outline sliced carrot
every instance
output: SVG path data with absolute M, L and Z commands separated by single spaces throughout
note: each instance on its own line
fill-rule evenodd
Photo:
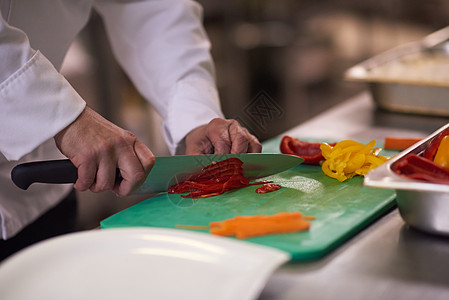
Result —
M 385 138 L 384 147 L 384 149 L 395 150 L 400 150 L 400 151 L 404 150 L 413 145 L 421 140 L 421 138 L 412 138 L 392 137 L 390 136 Z
M 239 239 L 243 239 L 256 236 L 262 236 L 271 234 L 290 233 L 308 230 L 310 227 L 310 222 L 304 218 L 300 212 L 283 212 L 272 215 L 240 216 L 237 216 L 231 219 L 210 223 L 210 231 L 212 234 L 224 236 L 235 236 Z
M 307 230 L 310 228 L 311 224 L 309 220 L 317 219 L 313 216 L 304 216 L 299 212 L 282 212 L 272 215 L 239 216 L 221 221 L 211 222 L 209 226 L 185 225 L 175 225 L 176 228 L 203 230 L 209 230 L 213 234 L 223 236 L 235 236 L 239 239 L 243 239 L 256 236 L 262 236 L 271 234 L 288 233 L 292 233 Z

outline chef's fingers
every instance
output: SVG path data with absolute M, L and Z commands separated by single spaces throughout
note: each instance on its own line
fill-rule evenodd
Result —
M 123 179 L 114 187 L 113 191 L 120 196 L 127 196 L 131 194 L 135 190 L 145 177 L 145 173 L 143 168 L 138 161 L 137 157 L 129 157 L 129 155 L 122 155 L 122 157 L 119 161 L 118 165 L 121 175 Z
M 194 129 L 186 135 L 185 140 L 185 155 L 191 155 L 212 154 L 213 152 L 213 146 L 210 140 L 207 136 L 207 130 L 208 124 L 205 124 Z
M 97 170 L 97 166 L 96 163 L 82 163 L 77 166 L 78 172 L 78 178 L 74 186 L 75 189 L 80 191 L 84 191 L 88 190 L 95 181 L 96 174 Z M 74 161 L 75 165 L 77 164 Z
M 76 190 L 84 191 L 90 188 L 94 192 L 100 192 L 111 188 L 118 194 L 122 196 L 128 195 L 136 189 L 143 181 L 154 163 L 151 151 L 138 141 L 137 137 L 132 133 L 117 126 L 105 119 L 87 106 L 80 115 L 72 123 L 55 135 L 54 139 L 56 144 L 63 154 L 67 156 L 74 164 L 78 169 L 78 179 L 75 185 Z M 123 179 L 123 181 L 115 185 L 116 168 L 120 169 Z
M 247 152 L 250 153 L 260 153 L 262 150 L 262 146 L 258 139 L 253 135 L 251 134 L 245 129 L 247 132 L 247 138 L 249 142 L 249 146 Z
M 127 151 L 118 156 L 118 166 L 123 180 L 115 186 L 113 190 L 116 193 L 121 196 L 128 196 L 134 191 L 143 183 L 154 164 L 154 156 L 150 150 L 142 143 L 136 139 L 132 151 Z
M 190 142 L 191 143 L 186 142 L 186 149 L 185 154 L 188 155 L 195 155 L 208 154 L 212 154 L 214 149 L 212 144 L 208 138 L 200 140 L 198 143 L 194 143 Z
M 241 126 L 236 120 L 216 118 L 212 120 L 207 124 L 199 127 L 191 131 L 186 137 L 186 154 L 220 154 L 237 153 L 260 152 L 262 147 L 257 138 L 250 134 L 247 129 Z
M 240 125 L 237 121 L 232 121 L 229 127 L 229 132 L 231 143 L 231 153 L 246 153 L 261 152 L 262 147 L 260 143 L 257 138 L 250 134 L 248 130 Z
M 137 140 L 134 145 L 134 150 L 143 167 L 145 175 L 145 180 L 148 175 L 153 167 L 155 163 L 155 157 L 151 150 L 143 143 L 141 141 Z
M 115 160 L 112 155 L 103 155 L 97 169 L 95 181 L 90 187 L 90 190 L 95 193 L 103 192 L 108 190 L 112 190 L 115 185 L 116 175 L 116 164 Z
M 246 153 L 248 149 L 249 145 L 249 141 L 248 141 L 246 132 L 243 127 L 241 127 L 239 123 L 236 121 L 232 121 L 229 125 L 228 129 L 231 146 L 230 153 L 234 154 L 237 153 Z
M 226 154 L 230 153 L 232 144 L 230 135 L 229 130 L 232 121 L 218 118 L 215 118 L 209 122 L 206 132 L 206 136 L 210 141 L 212 145 L 214 150 L 214 154 Z

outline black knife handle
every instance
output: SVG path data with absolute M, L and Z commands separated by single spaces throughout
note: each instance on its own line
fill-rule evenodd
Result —
M 78 177 L 77 169 L 70 160 L 66 159 L 60 160 L 38 161 L 20 164 L 14 167 L 11 172 L 11 179 L 18 187 L 24 190 L 28 189 L 29 186 L 34 183 L 45 183 L 58 184 L 75 183 Z M 116 169 L 116 182 L 122 180 L 119 169 Z

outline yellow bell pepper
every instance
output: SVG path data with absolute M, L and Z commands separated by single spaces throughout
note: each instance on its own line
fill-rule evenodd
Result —
M 434 162 L 439 165 L 445 168 L 449 169 L 449 136 L 444 136 L 441 141 L 434 158 Z
M 328 176 L 336 179 L 342 182 L 357 175 L 364 176 L 370 171 L 388 160 L 390 158 L 383 156 L 379 156 L 380 148 L 374 148 L 375 144 L 374 140 L 366 145 L 352 140 L 343 140 L 335 145 L 333 147 L 326 143 L 321 143 L 320 148 L 325 159 L 321 166 L 324 173 Z

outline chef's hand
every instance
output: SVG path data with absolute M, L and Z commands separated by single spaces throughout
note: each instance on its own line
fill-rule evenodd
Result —
M 213 154 L 258 153 L 262 151 L 262 146 L 255 136 L 251 135 L 246 128 L 242 127 L 236 120 L 228 119 L 215 118 L 205 125 L 200 126 L 194 129 L 187 135 L 185 140 L 186 144 L 186 154 L 192 155 L 195 154 Z
M 152 152 L 130 132 L 120 128 L 105 119 L 87 106 L 77 119 L 54 137 L 57 146 L 63 154 L 67 156 L 78 169 L 78 179 L 74 186 L 77 190 L 82 191 L 89 189 L 93 192 L 99 192 L 110 190 L 121 196 L 128 196 L 143 183 L 155 163 L 155 158 Z M 120 169 L 123 180 L 115 184 L 116 167 Z

